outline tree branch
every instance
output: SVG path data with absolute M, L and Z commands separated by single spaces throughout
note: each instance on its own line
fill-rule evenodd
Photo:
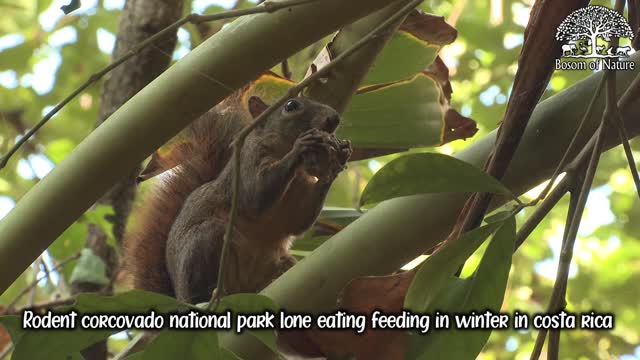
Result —
M 58 112 L 67 104 L 88 87 L 100 79 L 109 72 L 137 54 L 145 48 L 150 45 L 170 34 L 175 33 L 176 29 L 187 23 L 191 23 L 195 25 L 200 23 L 260 13 L 270 13 L 284 8 L 312 2 L 318 0 L 283 0 L 278 2 L 270 1 L 265 1 L 261 4 L 252 8 L 232 10 L 221 12 L 216 14 L 208 15 L 191 14 L 186 16 L 135 46 L 124 55 L 114 61 L 109 65 L 101 70 L 91 75 L 87 81 L 81 85 L 52 109 L 32 128 L 23 136 L 19 139 L 9 151 L 0 161 L 0 169 L 4 168 L 9 160 L 22 145 L 27 141 Z

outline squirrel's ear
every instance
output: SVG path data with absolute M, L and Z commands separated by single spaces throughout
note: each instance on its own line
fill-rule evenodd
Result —
M 253 118 L 257 117 L 264 111 L 268 108 L 268 105 L 262 101 L 262 99 L 257 96 L 251 96 L 248 101 L 248 108 Z

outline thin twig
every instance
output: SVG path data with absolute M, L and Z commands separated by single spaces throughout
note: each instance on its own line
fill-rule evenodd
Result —
M 35 280 L 21 291 L 7 307 L 3 313 L 8 313 L 12 311 L 12 310 L 21 298 L 26 294 L 42 280 L 48 277 L 49 275 L 47 272 L 45 275 Z M 55 271 L 66 265 L 70 262 L 79 258 L 81 254 L 77 253 L 63 260 L 50 270 Z
M 637 194 L 640 198 L 640 178 L 635 162 L 632 150 L 630 146 L 628 134 L 624 125 L 621 119 L 620 111 L 617 105 L 614 105 L 613 113 L 610 119 L 611 123 L 617 130 L 618 136 L 621 143 L 622 144 L 636 189 Z
M 567 213 L 566 220 L 567 223 L 565 227 L 561 249 L 562 249 L 555 282 L 551 299 L 547 309 L 548 314 L 559 310 L 556 302 L 560 299 L 564 299 L 564 296 L 558 296 L 562 291 L 560 278 L 563 271 L 563 260 L 562 258 L 565 254 L 564 249 L 568 247 L 567 243 L 569 238 L 568 237 L 570 225 L 569 224 L 574 217 L 575 211 L 577 207 L 578 197 L 573 190 L 571 194 L 569 209 Z M 538 332 L 532 353 L 529 360 L 538 360 L 541 353 L 547 336 L 548 330 L 546 329 L 540 329 Z M 582 175 L 578 177 L 574 178 L 574 182 L 572 186 L 577 184 Z M 582 169 L 584 173 L 584 167 Z
M 29 296 L 28 302 L 28 306 L 32 306 L 34 303 L 37 292 L 38 287 L 34 285 L 31 289 Z M 41 267 L 41 265 L 43 263 L 42 259 L 42 256 L 39 256 L 36 260 L 34 264 L 34 271 L 36 275 L 36 277 L 39 272 Z M 47 278 L 48 281 L 48 275 L 46 278 Z
M 284 77 L 289 80 L 293 79 L 292 78 L 292 73 L 290 69 L 288 59 L 284 59 L 281 64 L 281 69 L 283 76 Z
M 594 108 L 594 105 L 600 94 L 605 84 L 605 77 L 603 76 L 600 81 L 582 118 L 580 123 L 565 152 L 560 162 L 557 166 L 548 184 L 535 200 L 532 201 L 531 205 L 535 205 L 540 201 L 545 198 L 555 183 L 559 174 L 563 171 L 576 142 L 578 137 L 582 131 L 585 123 L 590 118 Z
M 616 101 L 611 101 L 611 116 L 608 118 L 611 123 L 617 130 L 619 139 L 623 147 L 636 189 L 637 194 L 640 198 L 640 180 L 631 148 L 629 142 L 629 137 L 621 119 L 619 107 Z M 611 89 L 611 95 L 615 97 L 616 76 L 614 71 L 608 69 L 607 74 L 609 75 L 608 84 Z M 622 15 L 624 7 L 625 0 L 617 0 L 615 6 L 615 10 Z M 611 40 L 611 46 L 617 46 L 619 41 L 618 37 Z M 614 58 L 610 61 L 618 61 L 618 58 Z M 631 13 L 631 5 L 629 10 Z
M 243 128 L 232 142 L 233 152 L 234 175 L 233 180 L 233 195 L 230 215 L 224 237 L 223 248 L 218 273 L 218 279 L 217 288 L 213 293 L 207 309 L 212 309 L 224 295 L 224 278 L 223 274 L 225 265 L 224 261 L 229 244 L 232 240 L 234 224 L 237 210 L 237 200 L 240 178 L 240 152 L 245 139 L 255 128 L 263 122 L 277 109 L 289 99 L 296 96 L 305 88 L 319 79 L 328 75 L 335 66 L 367 44 L 389 28 L 395 23 L 410 12 L 424 0 L 413 0 L 387 19 L 366 35 L 326 65 L 309 76 L 296 85 L 288 89 L 287 93 L 266 109 L 261 114 L 255 118 L 253 122 Z
M 71 297 L 65 298 L 59 298 L 52 300 L 17 309 L 13 310 L 8 314 L 19 314 L 26 310 L 30 310 L 34 312 L 40 312 L 44 310 L 48 310 L 57 307 L 70 305 L 75 302 L 75 298 Z
M 4 168 L 10 159 L 24 143 L 28 140 L 57 113 L 67 104 L 88 87 L 100 79 L 105 75 L 118 66 L 137 54 L 145 48 L 166 36 L 175 32 L 176 29 L 188 23 L 196 25 L 202 22 L 207 22 L 259 13 L 271 13 L 281 9 L 312 2 L 318 0 L 286 0 L 275 2 L 267 0 L 261 4 L 251 8 L 230 10 L 214 14 L 208 15 L 190 14 L 175 22 L 132 48 L 122 56 L 101 70 L 91 75 L 88 80 L 81 85 L 51 110 L 32 128 L 23 136 L 19 139 L 9 151 L 0 161 L 0 169 Z
M 625 128 L 620 118 L 619 112 L 616 112 L 615 116 L 612 116 L 612 122 L 618 131 L 618 135 L 623 146 L 624 151 L 630 168 L 631 173 L 636 189 L 637 194 L 640 198 L 640 179 L 633 155 L 633 153 L 629 143 L 629 137 Z
M 565 176 L 553 190 L 549 196 L 545 198 L 541 205 L 535 209 L 533 213 L 519 229 L 516 236 L 516 242 L 514 252 L 518 249 L 527 238 L 559 201 L 569 189 L 573 181 L 573 173 L 568 173 Z
M 234 143 L 234 145 L 232 156 L 233 176 L 232 189 L 232 196 L 230 213 L 223 239 L 223 244 L 220 259 L 220 265 L 218 271 L 217 286 L 212 295 L 212 301 L 210 301 L 207 307 L 209 311 L 211 311 L 216 308 L 219 303 L 219 300 L 226 294 L 224 281 L 226 257 L 228 252 L 228 249 L 232 240 L 235 221 L 237 215 L 238 199 L 240 183 L 240 153 L 244 140 L 243 138 L 240 142 Z

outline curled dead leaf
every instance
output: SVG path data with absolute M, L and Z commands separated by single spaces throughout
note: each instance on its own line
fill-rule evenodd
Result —
M 457 37 L 457 30 L 453 27 L 445 22 L 444 17 L 425 13 L 420 10 L 416 10 L 411 13 L 408 16 L 400 27 L 400 30 L 406 31 L 419 38 L 430 43 L 440 45 L 444 45 L 452 43 Z
M 449 78 L 449 70 L 448 68 L 440 56 L 437 56 L 432 64 L 428 68 L 423 71 L 423 73 L 435 80 L 440 86 L 442 90 L 442 94 L 447 101 L 447 104 L 451 99 L 451 95 L 453 91 Z
M 446 112 L 444 118 L 444 125 L 442 137 L 442 143 L 444 144 L 454 140 L 463 139 L 463 140 L 473 136 L 478 130 L 475 121 L 462 115 L 450 107 Z

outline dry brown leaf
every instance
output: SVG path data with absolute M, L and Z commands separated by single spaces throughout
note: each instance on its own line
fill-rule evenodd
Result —
M 430 43 L 440 45 L 444 45 L 452 43 L 457 37 L 457 30 L 453 27 L 445 22 L 444 17 L 425 13 L 419 10 L 416 10 L 408 16 L 400 27 L 400 30 L 406 31 L 419 38 Z

